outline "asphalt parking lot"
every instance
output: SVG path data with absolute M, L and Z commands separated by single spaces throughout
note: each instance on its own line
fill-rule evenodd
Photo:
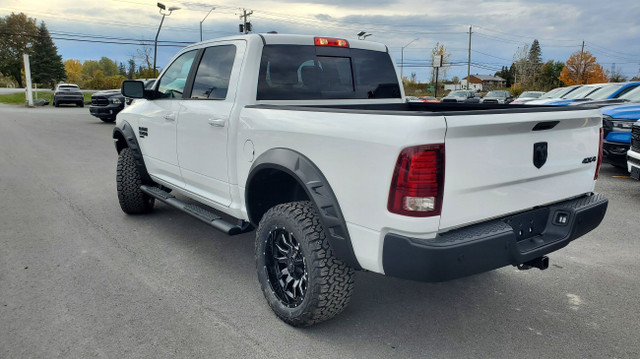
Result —
M 519 271 L 510 267 L 450 282 L 433 284 L 413 282 L 358 272 L 352 303 L 341 316 L 307 329 L 295 329 L 276 319 L 264 300 L 256 279 L 253 257 L 253 232 L 230 238 L 163 204 L 156 204 L 156 212 L 145 216 L 126 216 L 119 208 L 115 188 L 116 153 L 110 136 L 113 126 L 89 115 L 88 108 L 25 108 L 0 104 L 0 358 L 166 358 L 526 358 L 640 358 L 640 241 L 640 182 L 604 163 L 596 189 L 611 199 L 606 219 L 597 229 L 551 256 L 549 270 Z

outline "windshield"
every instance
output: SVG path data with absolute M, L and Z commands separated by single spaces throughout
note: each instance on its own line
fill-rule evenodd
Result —
M 541 92 L 531 91 L 527 91 L 525 92 L 524 92 L 518 97 L 523 98 L 538 98 L 542 96 L 544 94 Z M 554 91 L 559 90 L 557 89 L 555 90 L 551 90 Z
M 568 99 L 581 99 L 585 98 L 591 93 L 600 88 L 601 87 L 589 86 L 584 86 L 576 90 L 569 93 L 563 97 L 561 98 Z
M 570 88 L 564 87 L 560 88 L 558 88 L 551 90 L 540 96 L 540 99 L 544 99 L 560 97 L 557 95 L 568 90 Z
M 397 74 L 388 54 L 384 52 L 347 48 L 325 47 L 302 45 L 266 45 L 263 50 L 259 74 L 257 100 L 306 100 L 339 99 L 396 98 L 401 98 L 401 94 Z
M 621 99 L 623 99 L 628 100 L 632 102 L 640 102 L 640 86 L 639 86 L 619 97 Z
M 506 95 L 504 91 L 489 91 L 485 97 L 506 97 Z
M 449 97 L 466 97 L 468 96 L 468 92 L 466 91 L 453 91 L 446 96 Z
M 611 84 L 613 85 L 608 85 L 601 88 L 589 94 L 588 98 L 592 99 L 593 100 L 600 100 L 610 98 L 613 94 L 621 89 L 624 85 L 625 84 Z

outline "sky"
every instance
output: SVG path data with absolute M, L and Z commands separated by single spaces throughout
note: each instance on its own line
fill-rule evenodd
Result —
M 181 8 L 165 18 L 159 37 L 157 65 L 162 68 L 181 47 L 200 40 L 200 21 L 205 39 L 239 34 L 238 26 L 243 9 L 254 12 L 249 18 L 255 33 L 270 32 L 318 35 L 354 39 L 361 30 L 371 35 L 366 40 L 386 43 L 397 65 L 404 59 L 403 76 L 414 74 L 419 81 L 428 81 L 431 73 L 431 52 L 436 43 L 442 43 L 450 54 L 451 65 L 446 72 L 446 78 L 466 77 L 469 45 L 469 30 L 471 26 L 471 73 L 487 75 L 499 71 L 502 66 L 510 66 L 517 52 L 537 39 L 541 45 L 543 61 L 566 61 L 572 53 L 580 51 L 584 40 L 584 50 L 590 52 L 605 69 L 617 71 L 628 78 L 640 75 L 640 3 L 636 0 L 565 0 L 561 1 L 539 0 L 477 0 L 473 1 L 447 0 L 372 0 L 359 2 L 342 0 L 218 1 L 211 2 L 199 0 L 192 2 L 161 0 L 167 7 L 176 6 Z M 152 45 L 161 19 L 156 1 L 144 0 L 0 0 L 0 16 L 21 12 L 46 24 L 63 59 L 97 60 L 104 55 L 117 62 L 126 62 L 143 48 L 141 41 Z

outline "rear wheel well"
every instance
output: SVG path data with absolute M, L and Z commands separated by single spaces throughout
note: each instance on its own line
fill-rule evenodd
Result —
M 253 175 L 248 185 L 246 203 L 250 222 L 257 226 L 264 214 L 271 208 L 279 204 L 297 201 L 307 201 L 311 200 L 302 185 L 291 174 L 279 169 L 267 168 L 261 170 Z

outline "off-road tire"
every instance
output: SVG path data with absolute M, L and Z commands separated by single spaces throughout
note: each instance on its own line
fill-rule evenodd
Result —
M 283 203 L 273 207 L 263 216 L 256 233 L 255 253 L 258 278 L 263 293 L 269 305 L 279 318 L 290 325 L 298 327 L 308 326 L 331 318 L 343 311 L 349 303 L 353 288 L 353 269 L 334 257 L 314 205 L 308 201 Z M 307 276 L 305 293 L 299 296 L 297 303 L 286 303 L 281 283 L 274 283 L 273 271 L 268 268 L 277 267 L 280 261 L 274 260 L 275 256 L 269 256 L 274 252 L 273 237 L 274 233 L 283 233 L 290 234 L 293 242 L 298 243 L 303 265 Z
M 59 107 L 59 103 L 55 101 L 53 103 L 54 107 Z
M 140 187 L 143 183 L 141 176 L 130 148 L 124 148 L 120 153 L 118 157 L 116 176 L 118 200 L 122 210 L 128 214 L 142 214 L 151 212 L 154 204 L 154 198 L 147 195 L 141 191 Z

